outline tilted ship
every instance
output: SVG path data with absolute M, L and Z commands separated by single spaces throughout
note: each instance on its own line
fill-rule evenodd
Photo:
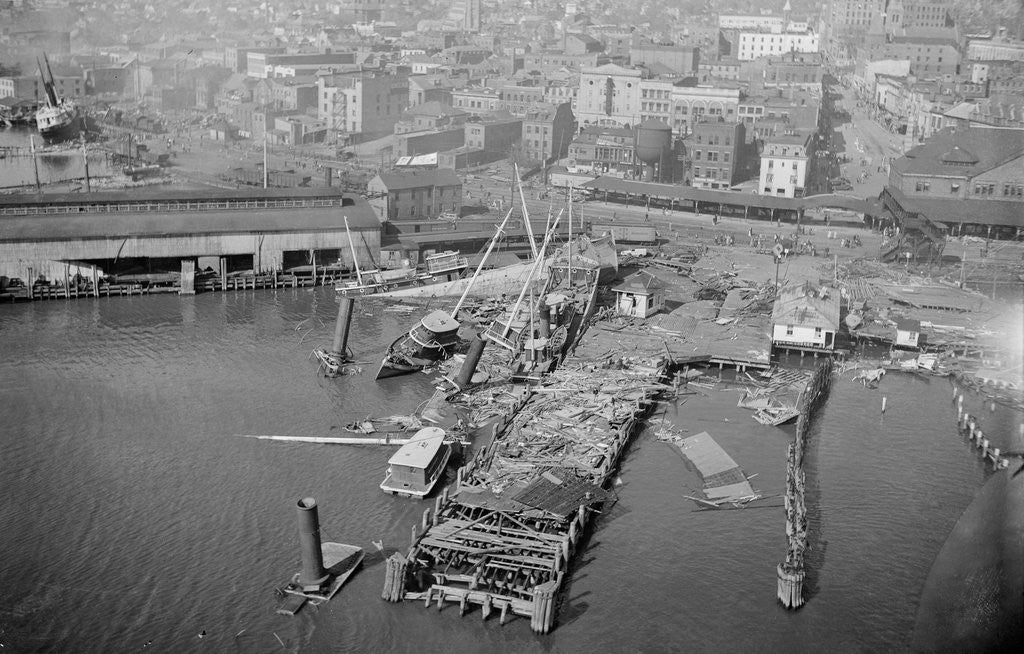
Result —
M 82 122 L 77 108 L 73 101 L 58 97 L 53 76 L 48 60 L 44 53 L 43 58 L 46 67 L 39 63 L 39 68 L 43 81 L 46 97 L 46 104 L 39 109 L 36 114 L 36 123 L 38 131 L 45 140 L 51 142 L 57 142 L 75 139 L 81 134 Z

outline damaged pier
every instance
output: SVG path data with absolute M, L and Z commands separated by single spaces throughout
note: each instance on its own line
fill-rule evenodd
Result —
M 483 619 L 498 611 L 502 625 L 513 615 L 530 618 L 532 630 L 547 634 L 553 627 L 557 594 L 565 581 L 569 565 L 594 509 L 609 497 L 607 486 L 622 454 L 661 387 L 631 378 L 622 370 L 577 371 L 562 369 L 547 376 L 543 387 L 480 388 L 462 395 L 477 415 L 491 415 L 494 436 L 458 474 L 454 491 L 438 497 L 433 510 L 425 509 L 420 527 L 412 527 L 412 542 L 406 554 L 396 553 L 388 559 L 382 598 L 388 601 L 422 601 L 425 606 L 457 603 L 461 614 L 478 605 Z M 500 396 L 503 413 L 493 415 L 493 400 Z

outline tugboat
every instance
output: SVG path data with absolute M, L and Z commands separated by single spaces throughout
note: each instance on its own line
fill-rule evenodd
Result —
M 496 231 L 474 273 L 457 303 L 450 313 L 440 310 L 435 310 L 423 318 L 407 332 L 394 341 L 386 352 L 375 379 L 381 379 L 421 370 L 425 367 L 450 357 L 460 342 L 458 334 L 460 324 L 457 319 L 459 311 L 499 238 L 504 234 L 504 229 L 512 213 L 511 208 Z
M 36 123 L 38 131 L 45 140 L 51 142 L 58 142 L 76 139 L 81 134 L 82 124 L 76 105 L 70 100 L 59 98 L 56 93 L 55 84 L 48 60 L 44 53 L 43 58 L 45 68 L 37 61 L 42 78 L 46 95 L 46 105 L 39 109 L 36 114 Z

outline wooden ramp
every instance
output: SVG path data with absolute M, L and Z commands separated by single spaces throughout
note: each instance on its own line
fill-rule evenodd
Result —
M 686 458 L 692 462 L 704 480 L 704 495 L 713 500 L 750 497 L 756 494 L 740 467 L 713 439 L 707 432 L 702 432 L 697 435 L 680 440 L 676 444 Z

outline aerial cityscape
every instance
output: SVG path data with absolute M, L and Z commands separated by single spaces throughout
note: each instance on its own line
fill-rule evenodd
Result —
M 0 649 L 13 652 L 363 652 L 1014 651 L 1024 639 L 1024 5 L 1018 0 L 434 0 L 120 1 L 0 0 L 0 491 Z

